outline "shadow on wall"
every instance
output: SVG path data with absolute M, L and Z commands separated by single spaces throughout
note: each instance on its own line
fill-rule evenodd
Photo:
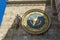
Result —
M 21 19 L 20 16 L 18 15 L 16 17 L 11 27 L 8 31 L 5 37 L 3 40 L 12 40 L 15 39 L 15 36 L 16 38 L 19 36 L 20 36 L 19 34 L 22 34 L 22 32 L 23 30 L 18 30 L 19 28 L 21 29 L 21 25 L 20 24 L 21 23 Z M 19 25 L 20 25 L 20 26 Z

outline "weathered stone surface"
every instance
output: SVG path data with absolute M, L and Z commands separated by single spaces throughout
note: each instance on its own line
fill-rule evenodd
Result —
M 47 6 L 44 4 L 45 5 L 41 5 L 39 4 L 40 5 L 35 4 L 35 6 L 33 3 L 31 7 L 31 4 L 26 4 L 28 5 L 24 4 L 23 5 L 21 4 L 8 4 L 6 8 L 5 14 L 3 20 L 2 25 L 0 29 L 0 40 L 60 40 L 60 25 L 58 21 L 59 20 L 54 19 L 52 13 L 51 6 Z M 17 21 L 13 21 L 17 19 L 16 18 L 17 14 L 22 17 L 25 12 L 31 9 L 37 9 L 35 8 L 39 9 L 44 10 L 48 13 L 51 18 L 52 22 L 51 20 L 52 23 L 48 31 L 44 33 L 39 35 L 36 35 L 28 34 L 20 25 L 18 29 L 15 29 L 15 24 L 13 24 Z M 34 6 L 33 7 L 33 5 L 34 5 Z
M 16 4 L 16 5 L 15 4 L 9 5 L 9 3 L 6 8 L 5 14 L 3 18 L 3 22 L 2 22 L 2 25 L 0 29 L 0 32 L 2 36 L 5 36 L 7 34 L 8 30 L 12 27 L 12 25 L 17 15 L 17 14 L 22 17 L 25 12 L 31 9 L 36 9 L 37 8 L 37 9 L 42 9 L 42 10 L 45 10 L 45 3 L 44 6 L 43 5 L 42 6 L 25 6 L 26 4 L 25 5 L 22 5 L 22 4 Z M 36 5 L 38 5 L 36 4 Z M 28 4 L 29 5 L 29 4 Z M 33 4 L 34 5 L 34 4 Z M 14 26 L 15 27 L 15 26 Z M 13 32 L 13 31 L 12 31 Z M 21 31 L 22 32 L 22 31 Z M 19 33 L 20 33 L 20 32 Z M 21 33 L 22 34 L 22 33 Z
M 47 1 L 45 0 L 7 0 L 10 1 Z

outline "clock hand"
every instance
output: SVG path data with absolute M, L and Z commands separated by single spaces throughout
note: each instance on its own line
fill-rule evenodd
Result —
M 36 17 L 33 21 L 33 25 L 34 27 L 37 21 L 37 18 Z

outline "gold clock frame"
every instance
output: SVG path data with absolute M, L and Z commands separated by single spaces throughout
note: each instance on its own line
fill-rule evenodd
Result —
M 34 34 L 40 34 L 48 30 L 49 26 L 50 28 L 51 20 L 50 18 L 47 14 L 47 13 L 42 10 L 38 9 L 30 9 L 32 10 L 28 10 L 27 13 L 26 11 L 22 17 L 22 25 L 24 29 L 25 30 L 29 33 Z M 36 29 L 31 28 L 27 25 L 23 25 L 26 23 L 27 19 L 28 18 L 25 19 L 26 16 L 30 13 L 32 12 L 39 12 L 44 14 L 44 18 L 47 20 L 44 21 L 49 22 L 47 24 L 45 23 L 42 28 Z M 25 21 L 25 22 L 24 23 L 24 21 Z

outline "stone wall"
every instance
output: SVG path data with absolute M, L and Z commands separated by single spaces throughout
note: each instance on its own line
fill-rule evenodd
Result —
M 54 19 L 54 16 L 52 14 L 52 10 L 50 5 L 46 6 L 46 4 L 41 5 L 43 4 L 26 4 L 28 5 L 24 4 L 7 4 L 7 5 L 3 19 L 2 26 L 1 24 L 0 31 L 0 40 L 60 40 L 60 26 L 58 21 L 56 20 L 58 19 Z M 16 18 L 17 14 L 22 17 L 26 11 L 30 10 L 31 9 L 40 9 L 46 11 L 51 18 L 52 22 L 51 20 L 51 25 L 48 31 L 47 32 L 40 35 L 35 35 L 29 34 L 23 30 L 24 29 L 20 27 L 20 25 L 18 29 L 16 29 L 12 28 L 12 26 L 14 22 L 14 21 Z M 16 0 L 14 0 L 14 1 L 15 1 Z M 15 27 L 15 26 L 14 25 L 14 27 Z
M 47 1 L 45 0 L 7 0 L 10 1 Z
M 7 6 L 5 10 L 5 14 L 4 15 L 2 24 L 0 29 L 0 33 L 1 37 L 4 37 L 8 31 L 11 27 L 17 15 L 17 14 L 22 17 L 25 12 L 31 9 L 38 9 L 45 10 L 45 4 L 41 5 L 43 4 L 34 4 L 33 3 L 31 7 L 31 4 L 26 4 L 28 5 L 24 4 L 7 4 Z M 36 5 L 36 6 L 32 6 L 34 5 Z M 1 38 L 0 37 L 0 39 L 1 39 Z

